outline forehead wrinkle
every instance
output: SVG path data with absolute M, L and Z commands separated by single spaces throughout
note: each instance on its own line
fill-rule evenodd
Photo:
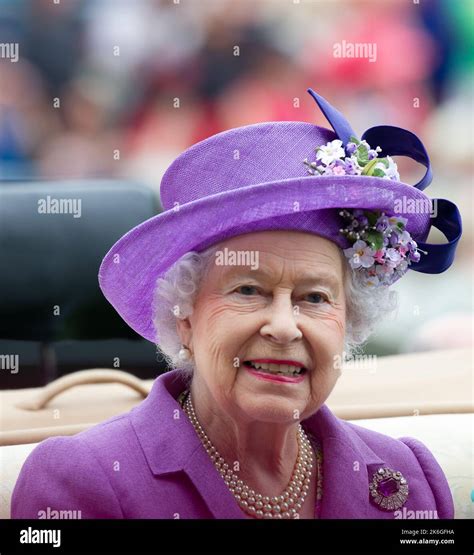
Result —
M 338 268 L 343 276 L 343 257 L 341 257 L 342 252 L 337 246 L 336 259 L 331 255 L 315 249 L 299 249 L 295 248 L 292 252 L 292 254 L 300 252 L 314 265 L 314 275 L 311 273 L 306 273 L 298 268 L 298 263 L 305 262 L 300 259 L 291 258 L 271 252 L 268 254 L 276 256 L 282 260 L 284 269 L 291 264 L 291 272 L 297 272 L 299 277 L 302 275 L 304 281 L 327 279 L 329 281 L 333 281 L 335 285 L 338 285 Z M 262 257 L 261 267 L 265 267 L 265 257 Z M 316 254 L 325 259 L 316 260 Z M 321 266 L 327 266 L 329 270 L 321 268 Z M 307 268 L 306 263 L 304 268 Z
M 333 254 L 324 252 L 324 249 L 319 249 L 314 247 L 306 248 L 294 246 L 291 250 L 292 254 L 299 254 L 303 257 L 313 260 L 317 256 L 328 259 L 332 263 L 338 260 L 338 256 Z M 274 245 L 272 250 L 260 249 L 252 249 L 259 252 L 259 256 L 261 253 L 280 258 L 285 262 L 292 260 L 287 257 L 288 248 L 277 246 L 279 245 Z M 281 251 L 280 253 L 274 250 Z M 338 248 L 336 245 L 335 247 L 337 250 Z
M 288 257 L 289 249 L 276 245 L 272 245 L 272 250 L 263 248 L 257 249 L 244 249 L 247 250 L 257 252 L 259 256 L 260 260 L 264 261 L 266 257 L 274 257 L 280 259 L 283 263 L 292 262 L 299 262 L 303 259 L 307 259 L 314 262 L 316 258 L 327 259 L 325 260 L 317 260 L 321 263 L 333 264 L 339 262 L 340 258 L 339 253 L 340 248 L 334 245 L 335 249 L 338 250 L 333 253 L 324 252 L 324 249 L 313 248 L 291 247 L 292 258 Z M 295 260 L 293 257 L 300 255 L 300 259 Z

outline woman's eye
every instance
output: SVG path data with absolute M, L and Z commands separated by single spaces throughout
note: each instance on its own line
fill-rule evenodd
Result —
M 315 304 L 320 304 L 327 301 L 327 300 L 326 296 L 320 293 L 310 293 L 304 298 L 307 299 L 312 303 Z
M 235 291 L 245 296 L 248 296 L 258 294 L 258 291 L 256 287 L 248 285 L 244 285 L 237 288 Z

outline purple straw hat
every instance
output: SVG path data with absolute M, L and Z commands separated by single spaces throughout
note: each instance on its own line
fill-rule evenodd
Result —
M 452 264 L 457 243 L 461 235 L 461 220 L 457 206 L 445 199 L 430 199 L 423 191 L 432 180 L 429 159 L 423 144 L 413 133 L 397 127 L 381 126 L 370 128 L 359 139 L 343 116 L 324 99 L 309 88 L 310 93 L 332 126 L 331 130 L 303 122 L 268 122 L 232 129 L 212 136 L 192 146 L 177 157 L 164 174 L 160 190 L 163 212 L 135 227 L 117 241 L 104 258 L 99 271 L 99 282 L 104 295 L 126 322 L 140 335 L 153 342 L 158 341 L 152 320 L 155 283 L 181 256 L 190 251 L 201 251 L 218 242 L 238 235 L 265 230 L 293 230 L 311 233 L 327 238 L 343 249 L 351 267 L 365 278 L 368 285 L 386 285 L 394 282 L 409 269 L 427 273 L 441 273 Z M 396 166 L 390 155 L 408 156 L 426 167 L 426 174 L 416 185 L 409 185 L 400 181 Z M 432 225 L 447 237 L 447 244 L 431 244 L 425 243 Z

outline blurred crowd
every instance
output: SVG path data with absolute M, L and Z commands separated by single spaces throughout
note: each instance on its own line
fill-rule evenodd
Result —
M 469 266 L 472 212 L 473 122 L 474 4 L 472 0 L 4 0 L 0 5 L 0 44 L 18 43 L 19 61 L 0 58 L 0 180 L 123 177 L 149 184 L 157 190 L 164 170 L 180 152 L 198 140 L 231 127 L 270 120 L 302 120 L 325 126 L 329 125 L 305 91 L 310 85 L 344 113 L 359 134 L 373 125 L 392 124 L 412 130 L 421 137 L 431 155 L 435 178 L 430 190 L 431 196 L 448 197 L 463 207 L 466 243 L 460 247 L 460 268 Z M 376 43 L 377 60 L 334 56 L 334 44 L 349 43 Z M 401 163 L 403 181 L 414 182 L 420 177 L 414 165 Z

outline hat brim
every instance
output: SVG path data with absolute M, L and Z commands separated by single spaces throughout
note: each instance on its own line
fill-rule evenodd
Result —
M 390 215 L 395 213 L 408 219 L 406 228 L 416 241 L 426 241 L 430 228 L 430 212 L 413 212 L 412 207 L 428 201 L 428 197 L 421 191 L 410 185 L 376 177 L 346 176 L 309 176 L 259 184 L 220 193 L 167 210 L 136 226 L 115 243 L 104 258 L 99 271 L 99 284 L 105 296 L 129 326 L 146 339 L 158 342 L 152 319 L 152 307 L 156 282 L 184 254 L 193 250 L 199 251 L 228 238 L 246 233 L 274 229 L 297 230 L 323 236 L 345 249 L 348 245 L 346 240 L 339 232 L 340 218 L 334 208 L 359 208 L 369 210 L 381 210 Z

